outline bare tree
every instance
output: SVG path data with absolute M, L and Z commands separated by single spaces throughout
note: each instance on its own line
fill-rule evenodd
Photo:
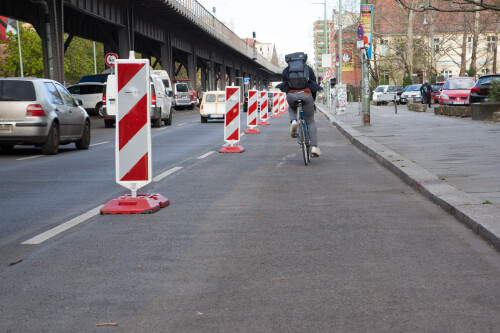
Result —
M 430 10 L 445 12 L 477 12 L 489 10 L 500 11 L 500 2 L 497 0 L 442 0 L 435 4 L 429 3 L 415 10 L 420 12 Z M 413 7 L 405 0 L 394 0 L 401 5 L 409 9 Z

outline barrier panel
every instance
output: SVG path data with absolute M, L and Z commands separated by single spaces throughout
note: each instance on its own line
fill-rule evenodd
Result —
M 285 109 L 286 101 L 286 93 L 281 92 L 280 95 L 280 99 L 279 103 L 280 113 L 284 114 L 285 113 L 286 113 Z
M 151 101 L 149 60 L 116 59 L 116 75 L 110 75 L 109 80 L 116 80 L 116 91 L 107 91 L 108 98 L 116 98 L 117 115 L 116 113 L 115 152 L 116 183 L 131 190 L 131 195 L 125 195 L 112 200 L 101 209 L 100 214 L 122 214 L 153 213 L 170 204 L 168 199 L 158 194 L 137 195 L 138 190 L 151 182 L 152 178 L 151 141 L 150 109 Z
M 279 107 L 279 95 L 281 95 L 277 92 L 274 92 L 273 95 L 273 99 L 272 114 L 273 112 L 272 118 L 278 118 L 280 117 L 279 112 L 280 112 Z
M 240 153 L 244 152 L 244 148 L 240 146 L 234 146 L 234 144 L 240 141 L 240 87 L 228 86 L 226 89 L 226 100 L 225 105 L 226 109 L 225 116 L 224 139 L 230 146 L 225 146 L 218 151 L 221 153 Z
M 268 119 L 268 102 L 267 93 L 266 91 L 262 91 L 259 93 L 260 97 L 260 116 L 261 122 L 260 120 L 259 125 L 269 125 L 271 124 L 267 121 Z
M 250 128 L 246 130 L 245 131 L 246 134 L 257 134 L 261 132 L 255 128 L 257 126 L 258 112 L 258 91 L 256 90 L 249 90 L 248 97 L 248 105 L 247 120 L 247 124 Z

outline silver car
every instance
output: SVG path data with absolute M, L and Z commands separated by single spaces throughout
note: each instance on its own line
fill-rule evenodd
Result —
M 34 145 L 42 148 L 43 153 L 49 155 L 57 154 L 60 145 L 75 143 L 77 149 L 88 149 L 90 142 L 90 120 L 88 114 L 81 106 L 81 100 L 77 100 L 59 83 L 53 80 L 37 78 L 0 78 L 0 149 L 9 151 L 13 149 L 14 145 Z

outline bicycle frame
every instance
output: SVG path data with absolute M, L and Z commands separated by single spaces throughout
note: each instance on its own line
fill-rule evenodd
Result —
M 310 154 L 311 150 L 310 141 L 308 136 L 307 123 L 306 123 L 302 107 L 303 103 L 297 102 L 297 108 L 298 120 L 297 118 L 298 126 L 298 142 L 302 149 L 303 153 L 304 162 L 306 167 L 310 161 Z

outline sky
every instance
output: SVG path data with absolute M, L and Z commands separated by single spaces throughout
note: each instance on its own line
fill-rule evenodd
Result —
M 210 12 L 215 6 L 217 19 L 228 26 L 234 24 L 234 32 L 241 38 L 252 38 L 252 32 L 256 31 L 256 37 L 259 42 L 275 44 L 278 57 L 283 58 L 285 54 L 301 51 L 307 53 L 310 64 L 314 62 L 313 35 L 313 22 L 324 19 L 324 0 L 253 0 L 249 1 L 235 0 L 196 0 Z M 331 20 L 333 7 L 338 8 L 338 1 L 327 1 L 327 18 Z

